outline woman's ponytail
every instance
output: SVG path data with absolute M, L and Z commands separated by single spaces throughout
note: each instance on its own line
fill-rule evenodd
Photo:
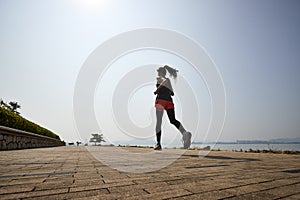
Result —
M 176 79 L 177 77 L 177 72 L 179 71 L 167 65 L 164 66 L 164 67 L 168 72 L 170 75 L 171 76 Z

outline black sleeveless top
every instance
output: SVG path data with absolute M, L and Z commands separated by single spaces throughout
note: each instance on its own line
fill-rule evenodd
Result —
M 172 102 L 172 99 L 171 94 L 173 94 L 173 91 L 170 80 L 167 77 L 167 81 L 164 84 L 164 85 L 159 88 L 157 92 L 157 96 L 156 99 L 158 99 L 170 101 Z M 160 84 L 157 81 L 156 87 L 158 88 Z

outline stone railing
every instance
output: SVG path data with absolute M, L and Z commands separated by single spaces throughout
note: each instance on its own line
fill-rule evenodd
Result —
M 2 126 L 0 126 L 0 150 L 6 150 L 23 149 L 32 148 L 49 147 L 60 146 L 64 146 L 65 144 L 63 141 L 45 136 L 40 135 L 23 131 L 6 127 Z

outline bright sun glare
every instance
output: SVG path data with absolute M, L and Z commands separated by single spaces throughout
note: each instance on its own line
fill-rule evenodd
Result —
M 92 6 L 92 7 L 96 6 L 97 7 L 102 6 L 108 1 L 106 0 L 82 0 L 82 3 L 86 5 L 87 6 Z
M 97 9 L 105 7 L 106 5 L 109 1 L 110 0 L 80 0 L 79 3 L 80 1 L 80 6 L 83 8 L 90 10 L 97 10 Z
M 72 1 L 77 3 L 73 3 L 73 4 L 76 8 L 77 11 L 84 16 L 93 16 L 93 17 L 101 15 L 103 16 L 108 14 L 110 12 L 112 4 L 113 3 L 108 0 L 76 0 L 78 1 Z

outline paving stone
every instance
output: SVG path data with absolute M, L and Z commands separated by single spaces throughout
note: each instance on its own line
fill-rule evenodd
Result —
M 286 200 L 299 200 L 300 198 L 300 193 L 293 195 L 283 198 L 281 199 Z
M 104 183 L 104 181 L 101 178 L 97 179 L 74 179 L 74 182 L 72 186 L 74 187 L 81 186 L 97 185 L 105 184 Z
M 90 196 L 96 196 L 108 194 L 108 191 L 105 189 L 100 189 L 96 190 L 84 191 L 74 192 L 64 193 L 60 194 L 48 195 L 36 197 L 23 198 L 27 200 L 29 199 L 40 200 L 54 200 L 69 199 L 80 198 L 84 198 L 89 199 Z
M 133 197 L 126 198 L 124 199 L 129 199 L 133 200 L 138 199 L 136 200 L 143 199 L 155 199 L 159 200 L 164 199 L 168 199 L 183 196 L 191 195 L 192 193 L 186 190 L 182 189 L 178 189 L 176 190 L 169 190 L 158 192 L 156 192 L 151 194 L 141 195 Z
M 253 193 L 242 195 L 231 197 L 229 198 L 228 199 L 233 200 L 272 200 L 276 199 L 276 196 L 273 195 L 268 193 L 269 192 L 264 191 L 263 192 Z M 219 198 L 220 199 L 226 199 L 228 198 Z
M 189 195 L 177 197 L 171 198 L 173 200 L 196 200 L 203 199 L 200 194 L 191 194 L 193 195 Z
M 24 192 L 29 192 L 33 190 L 34 188 L 34 186 L 20 185 L 12 185 L 8 186 L 2 186 L 0 189 L 0 194 L 7 194 L 11 193 Z
M 267 154 L 244 153 L 227 151 L 212 151 L 205 157 L 199 157 L 199 151 L 189 150 L 175 161 L 168 166 L 156 171 L 136 174 L 132 173 L 120 172 L 105 165 L 94 158 L 85 147 L 69 147 L 62 147 L 31 149 L 12 151 L 0 151 L 0 199 L 279 199 L 299 199 L 300 179 L 299 155 Z M 134 148 L 126 147 L 129 152 L 146 152 L 153 151 L 152 149 Z M 167 155 L 160 159 L 168 159 Z
M 230 198 L 235 196 L 236 195 L 232 192 L 221 190 L 216 190 L 218 191 L 214 191 L 202 193 L 199 194 L 199 199 L 217 199 Z
M 37 191 L 27 192 L 15 193 L 4 195 L 0 195 L 0 199 L 7 199 L 5 200 L 14 199 L 27 198 L 31 197 L 48 196 L 53 194 L 57 194 L 66 193 L 68 192 L 68 188 L 60 188 L 62 189 L 48 190 Z
M 29 178 L 18 179 L 14 179 L 7 184 L 10 185 L 18 185 L 22 184 L 20 185 L 29 184 L 39 184 L 45 181 L 47 179 L 44 177 L 33 177 L 35 178 L 31 177 L 27 177 Z
M 119 186 L 123 186 L 134 185 L 134 183 L 129 181 L 124 181 L 122 182 L 106 184 L 100 184 L 92 185 L 73 187 L 70 188 L 70 192 L 82 191 L 86 190 L 90 190 L 102 188 L 114 187 Z
M 117 194 L 121 195 L 119 196 L 122 197 L 128 197 L 144 195 L 149 194 L 149 193 L 140 186 L 138 185 L 132 185 L 130 186 L 118 187 L 114 187 L 108 188 L 110 195 Z
M 276 188 L 277 189 L 272 189 L 268 191 L 269 194 L 273 194 L 278 197 L 287 197 L 292 195 L 297 194 L 300 192 L 300 180 L 298 180 L 298 184 L 285 185 L 285 186 L 280 187 L 280 189 Z

